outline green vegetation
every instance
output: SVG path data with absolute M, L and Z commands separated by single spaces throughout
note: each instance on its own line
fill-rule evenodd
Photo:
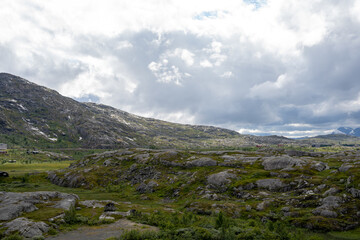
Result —
M 342 226 L 350 226 L 357 211 L 356 206 L 360 205 L 360 201 L 352 197 L 345 189 L 351 187 L 358 188 L 360 181 L 360 174 L 357 167 L 352 167 L 346 172 L 333 171 L 342 165 L 341 159 L 357 159 L 357 149 L 333 149 L 326 155 L 322 154 L 307 158 L 313 161 L 323 161 L 331 168 L 323 171 L 316 171 L 308 164 L 290 171 L 273 170 L 268 172 L 257 159 L 267 156 L 279 156 L 289 150 L 304 151 L 305 149 L 285 146 L 281 148 L 236 150 L 224 152 L 220 151 L 206 152 L 184 151 L 155 151 L 140 149 L 131 149 L 93 154 L 75 162 L 71 160 L 56 160 L 40 151 L 36 154 L 27 154 L 26 150 L 10 150 L 8 156 L 0 156 L 2 160 L 19 159 L 16 163 L 4 163 L 0 165 L 12 175 L 7 178 L 0 178 L 0 191 L 16 192 L 35 191 L 55 191 L 77 194 L 81 200 L 112 200 L 118 203 L 117 210 L 124 212 L 135 209 L 129 219 L 133 221 L 158 227 L 159 231 L 132 230 L 121 235 L 118 239 L 329 239 L 359 239 L 360 234 L 359 229 L 332 232 Z M 68 211 L 54 208 L 46 204 L 38 204 L 38 211 L 23 214 L 22 216 L 36 221 L 43 221 L 50 224 L 49 218 L 65 213 L 64 222 L 54 221 L 59 226 L 55 231 L 53 227 L 47 235 L 52 235 L 62 231 L 72 230 L 80 226 L 89 226 L 110 223 L 99 220 L 99 216 L 103 213 L 103 208 L 88 208 L 77 204 L 79 209 L 72 208 Z M 341 204 L 341 209 L 346 209 L 347 213 L 335 218 L 326 218 L 312 213 L 319 205 L 325 191 L 331 188 L 341 189 L 335 196 L 347 195 L 349 200 Z M 67 167 L 71 162 L 73 168 L 57 173 L 59 177 L 70 176 L 84 177 L 82 188 L 69 188 L 52 184 L 44 171 Z M 257 181 L 270 178 L 279 179 L 285 184 L 297 184 L 305 179 L 308 185 L 293 191 L 276 191 L 254 187 L 246 188 Z M 227 171 L 235 175 L 224 187 L 212 188 L 208 186 L 208 176 Z M 187 162 L 205 157 L 217 161 L 218 166 L 206 166 L 184 167 Z M 307 196 L 306 191 L 312 190 L 324 183 L 327 187 L 323 190 Z M 141 184 L 148 184 L 152 181 L 156 182 L 152 190 L 138 190 Z M 72 158 L 78 150 L 68 150 L 61 153 Z M 260 204 L 269 200 L 261 211 L 257 209 Z M 232 159 L 233 165 L 226 165 L 228 159 Z M 311 225 L 312 231 L 303 228 Z M 240 194 L 250 194 L 247 198 Z M 243 161 L 237 164 L 237 158 Z M 284 212 L 284 205 L 289 208 Z M 350 175 L 352 180 L 347 182 Z M 179 165 L 166 165 L 170 163 Z M 285 173 L 284 177 L 278 176 Z M 205 195 L 207 190 L 210 195 Z

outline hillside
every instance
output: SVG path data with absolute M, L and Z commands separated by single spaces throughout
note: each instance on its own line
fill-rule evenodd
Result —
M 154 119 L 140 117 L 108 106 L 91 103 L 81 103 L 61 95 L 55 91 L 35 84 L 19 77 L 4 73 L 0 73 L 0 142 L 5 142 L 12 145 L 25 147 L 29 146 L 42 147 L 75 147 L 98 148 L 112 148 L 136 146 L 149 147 L 205 147 L 210 144 L 220 145 L 218 139 L 235 139 L 236 145 L 245 142 L 244 137 L 234 131 L 208 126 L 195 126 L 171 123 Z

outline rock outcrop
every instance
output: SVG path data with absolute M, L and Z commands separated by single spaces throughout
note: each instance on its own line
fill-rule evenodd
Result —
M 35 222 L 30 220 L 26 218 L 21 217 L 13 220 L 4 224 L 3 227 L 6 228 L 5 233 L 6 235 L 10 234 L 14 232 L 19 232 L 23 237 L 27 238 L 40 237 L 49 230 L 49 226 L 43 222 Z
M 34 204 L 47 203 L 52 203 L 54 208 L 61 208 L 65 210 L 69 210 L 70 206 L 74 206 L 77 200 L 79 199 L 77 195 L 57 192 L 28 192 L 24 193 L 4 192 L 0 192 L 0 220 L 5 221 L 13 219 L 20 216 L 24 212 L 31 212 L 39 209 Z
M 307 163 L 303 160 L 295 158 L 285 155 L 281 156 L 267 157 L 263 159 L 262 166 L 263 164 L 265 170 L 274 170 L 285 169 L 289 169 L 293 167 L 300 167 L 306 164 Z

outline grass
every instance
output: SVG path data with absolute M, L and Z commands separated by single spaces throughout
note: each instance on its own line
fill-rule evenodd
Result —
M 286 236 L 280 226 L 287 230 L 295 229 L 301 233 L 292 239 L 312 239 L 347 240 L 360 239 L 360 229 L 342 232 L 315 233 L 291 226 L 291 219 L 283 219 L 279 213 L 284 203 L 290 198 L 301 203 L 308 203 L 308 208 L 294 207 L 294 210 L 300 214 L 299 218 L 305 221 L 312 216 L 311 211 L 316 206 L 312 204 L 316 200 L 303 198 L 303 196 L 296 197 L 280 193 L 270 193 L 272 198 L 276 194 L 282 194 L 264 211 L 255 211 L 256 207 L 263 199 L 240 200 L 232 197 L 233 187 L 243 186 L 250 182 L 265 178 L 275 178 L 258 163 L 252 165 L 244 164 L 245 169 L 240 169 L 238 174 L 238 178 L 230 184 L 228 190 L 223 194 L 228 197 L 216 202 L 199 197 L 197 188 L 204 188 L 206 184 L 206 177 L 211 174 L 226 170 L 228 167 L 205 167 L 188 169 L 179 167 L 169 169 L 163 166 L 154 164 L 155 169 L 161 172 L 160 178 L 154 180 L 159 183 L 158 191 L 151 193 L 141 194 L 136 191 L 137 183 L 132 185 L 127 179 L 115 184 L 113 180 L 118 178 L 118 173 L 125 174 L 131 165 L 136 162 L 132 157 L 124 161 L 119 161 L 120 166 L 112 167 L 106 167 L 102 165 L 103 159 L 97 163 L 97 170 L 86 173 L 85 177 L 97 184 L 93 189 L 66 188 L 51 184 L 47 178 L 46 171 L 66 168 L 73 161 L 56 161 L 41 154 L 29 155 L 23 150 L 10 151 L 8 156 L 0 156 L 0 170 L 9 172 L 11 176 L 7 178 L 0 178 L 0 191 L 18 192 L 37 191 L 56 191 L 77 194 L 81 200 L 113 200 L 120 203 L 117 210 L 124 211 L 136 209 L 144 214 L 132 218 L 132 220 L 153 225 L 160 227 L 163 232 L 155 236 L 168 237 L 158 239 L 238 239 L 233 237 L 246 237 L 246 239 L 255 239 L 256 234 L 263 237 L 257 239 L 278 239 L 282 236 Z M 306 166 L 305 170 L 298 170 L 291 172 L 292 178 L 282 180 L 287 183 L 303 174 L 313 177 L 308 182 L 317 185 L 323 182 L 330 187 L 345 187 L 339 180 L 347 178 L 349 173 L 354 177 L 353 186 L 357 187 L 359 175 L 356 168 L 346 173 L 329 174 L 332 169 L 321 172 L 317 172 Z M 59 228 L 66 230 L 72 229 L 82 224 L 100 224 L 98 218 L 103 211 L 102 207 L 96 209 L 83 207 L 75 213 L 83 217 L 82 222 Z M 39 221 L 45 221 L 50 217 L 57 215 L 63 211 L 46 205 L 41 205 L 39 211 L 24 214 L 23 216 Z M 189 207 L 201 208 L 209 211 L 211 215 L 202 215 L 190 212 Z M 315 158 L 317 160 L 339 166 L 339 160 Z M 261 218 L 271 219 L 274 224 L 262 228 Z M 76 154 L 77 150 L 67 150 L 67 155 L 82 157 L 84 152 Z M 224 215 L 216 224 L 216 211 L 222 211 Z M 176 198 L 171 195 L 175 189 L 180 189 L 181 196 Z M 183 153 L 181 162 L 191 157 L 193 153 Z M 18 159 L 16 163 L 1 163 L 4 159 Z M 220 162 L 223 161 L 219 155 L 213 154 L 212 158 Z M 144 237 L 133 232 L 128 238 Z M 174 202 L 164 203 L 165 198 L 173 198 Z M 245 205 L 251 205 L 252 210 L 245 212 Z M 149 164 L 137 164 L 138 169 L 145 167 Z M 245 156 L 252 156 L 256 153 L 249 151 Z M 168 208 L 177 212 L 174 214 L 166 210 Z M 77 171 L 90 167 L 90 165 L 75 170 Z M 247 191 L 250 193 L 259 191 L 256 189 Z M 196 158 L 204 155 L 196 153 Z M 177 179 L 170 183 L 169 178 Z M 149 200 L 140 200 L 146 196 Z M 196 172 L 196 177 L 189 176 Z M 210 235 L 220 237 L 218 238 L 209 237 Z M 130 204 L 121 203 L 130 201 Z M 224 225 L 220 222 L 229 222 Z M 200 238 L 208 235 L 209 238 Z M 101 181 L 106 181 L 105 186 Z M 276 170 L 272 172 L 282 173 Z
M 58 170 L 66 168 L 74 161 L 63 161 L 61 162 L 51 162 L 24 164 L 26 163 L 9 163 L 1 164 L 0 166 L 0 170 L 8 172 L 10 176 L 14 176 L 17 177 L 25 175 L 25 174 L 38 173 L 54 170 Z

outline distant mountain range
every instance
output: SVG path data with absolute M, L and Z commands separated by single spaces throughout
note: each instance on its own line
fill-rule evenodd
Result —
M 333 132 L 336 134 L 343 134 L 351 136 L 360 137 L 360 128 L 343 127 L 338 128 L 336 131 Z

